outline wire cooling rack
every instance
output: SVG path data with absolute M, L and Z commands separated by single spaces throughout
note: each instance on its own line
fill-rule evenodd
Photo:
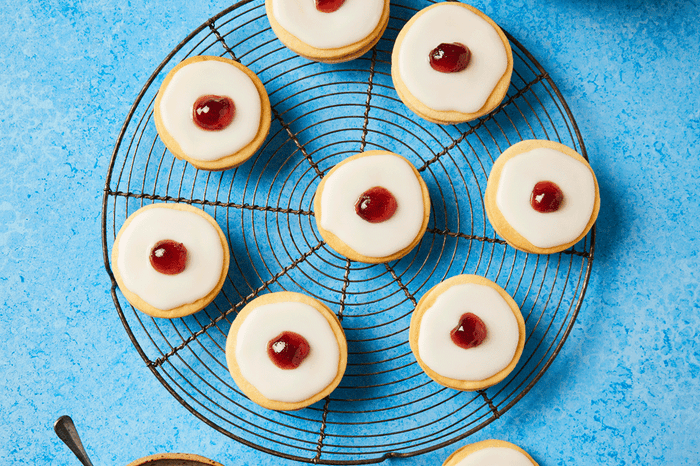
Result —
M 158 202 L 186 202 L 213 214 L 226 233 L 232 250 L 231 268 L 221 294 L 205 310 L 182 319 L 154 319 L 138 312 L 122 297 L 112 276 L 112 295 L 118 313 L 136 349 L 156 377 L 181 404 L 214 429 L 249 446 L 285 458 L 324 464 L 361 464 L 428 452 L 465 438 L 500 417 L 534 386 L 558 353 L 572 327 L 584 297 L 593 258 L 594 230 L 572 249 L 542 257 L 517 251 L 496 236 L 485 215 L 483 198 L 487 177 L 496 156 L 519 140 L 535 138 L 557 140 L 587 155 L 573 116 L 551 79 L 533 57 L 513 38 L 514 72 L 509 94 L 495 112 L 471 123 L 443 127 L 422 121 L 403 106 L 392 85 L 389 61 L 395 37 L 408 19 L 431 2 L 424 0 L 393 0 L 389 27 L 380 42 L 365 56 L 344 64 L 329 65 L 310 62 L 291 53 L 277 40 L 266 19 L 262 0 L 239 2 L 200 26 L 170 53 L 146 83 L 128 115 L 115 146 L 106 181 L 102 222 L 105 266 L 111 277 L 109 258 L 114 237 L 127 217 L 142 205 Z M 349 364 L 340 386 L 326 399 L 298 412 L 275 412 L 262 409 L 243 396 L 228 373 L 225 360 L 225 341 L 231 322 L 243 305 L 260 294 L 284 290 L 302 292 L 321 300 L 337 313 L 348 338 Z M 235 170 L 206 173 L 172 157 L 156 134 L 152 114 L 154 98 L 165 74 L 184 58 L 200 54 L 226 56 L 240 61 L 259 75 L 269 93 L 273 111 L 272 129 L 263 147 L 253 158 Z M 460 392 L 435 384 L 421 371 L 407 343 L 410 315 L 418 299 L 435 284 L 459 273 L 474 273 L 490 278 L 505 288 L 521 306 L 527 327 L 525 350 L 516 370 L 499 385 L 479 392 Z M 385 148 L 411 159 L 428 185 L 432 202 L 429 229 L 418 246 L 404 258 L 387 264 L 370 265 L 349 261 L 328 247 L 316 229 L 312 197 L 321 178 L 337 163 L 355 152 Z

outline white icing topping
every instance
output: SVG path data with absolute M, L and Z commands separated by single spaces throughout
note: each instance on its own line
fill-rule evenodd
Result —
M 400 46 L 398 57 L 398 65 L 401 78 L 409 92 L 418 100 L 430 108 L 440 111 L 457 111 L 465 113 L 474 113 L 481 109 L 506 71 L 508 62 L 506 50 L 497 31 L 485 20 L 468 9 L 458 5 L 441 4 L 423 13 L 408 30 Z M 429 64 L 429 53 L 441 43 L 455 43 L 463 43 L 471 52 L 471 60 L 466 69 L 455 73 L 444 73 L 434 70 Z
M 424 218 L 424 206 L 421 186 L 409 163 L 397 156 L 389 153 L 360 157 L 344 164 L 327 177 L 322 194 L 320 225 L 326 230 L 334 234 L 357 253 L 371 257 L 384 257 L 389 256 L 409 246 L 420 232 Z M 355 211 L 355 204 L 362 193 L 375 186 L 383 187 L 393 194 L 397 202 L 397 210 L 391 218 L 381 223 L 371 223 L 362 219 Z
M 273 14 L 278 23 L 289 33 L 312 47 L 323 49 L 337 48 L 351 45 L 362 40 L 373 32 L 378 25 L 383 13 L 385 0 L 346 0 L 339 9 L 331 13 L 324 13 L 317 10 L 314 0 L 271 0 Z
M 271 400 L 292 403 L 307 400 L 322 391 L 331 384 L 337 375 L 340 358 L 340 350 L 334 333 L 326 318 L 315 308 L 307 304 L 296 302 L 280 302 L 256 307 L 246 318 L 238 330 L 235 349 L 236 359 L 242 376 L 250 383 L 265 397 Z M 285 370 L 277 367 L 268 356 L 267 349 L 268 342 L 284 331 L 294 332 L 304 337 L 310 345 L 309 354 L 296 369 Z
M 249 144 L 258 133 L 262 110 L 261 100 L 256 86 L 247 74 L 231 64 L 214 60 L 206 60 L 191 63 L 178 70 L 163 92 L 159 111 L 165 128 L 180 146 L 182 150 L 189 158 L 206 161 L 212 161 L 234 154 Z M 202 129 L 195 124 L 192 115 L 194 102 L 200 97 L 207 95 L 227 96 L 233 100 L 235 107 L 235 115 L 230 125 L 222 130 L 210 131 Z
M 496 194 L 496 203 L 505 220 L 520 234 L 536 247 L 545 248 L 554 247 L 574 241 L 585 229 L 593 212 L 595 201 L 595 184 L 594 179 L 587 165 L 559 151 L 549 148 L 539 148 L 517 155 L 504 164 Z M 533 188 L 538 181 L 550 181 L 558 185 L 564 195 L 564 200 L 557 211 L 549 213 L 539 213 L 531 207 L 530 200 Z
M 458 380 L 474 381 L 487 379 L 507 367 L 515 355 L 519 340 L 519 330 L 518 323 L 509 305 L 497 291 L 489 286 L 469 283 L 455 285 L 444 291 L 424 313 L 420 325 L 418 340 L 418 351 L 423 362 L 434 371 L 442 376 Z M 463 349 L 453 343 L 450 333 L 458 324 L 462 315 L 469 312 L 478 316 L 486 326 L 487 334 L 486 338 L 478 347 Z
M 125 287 L 147 303 L 161 310 L 169 310 L 195 301 L 207 295 L 215 288 L 221 277 L 224 260 L 224 252 L 218 232 L 206 219 L 195 213 L 167 208 L 152 208 L 136 214 L 123 231 L 116 246 L 118 250 L 117 265 Z M 150 263 L 150 251 L 156 243 L 166 238 L 183 244 L 188 252 L 185 270 L 177 275 L 166 275 L 155 270 Z
M 467 456 L 454 466 L 534 466 L 528 457 L 519 451 L 511 448 L 503 447 L 489 447 L 477 451 Z

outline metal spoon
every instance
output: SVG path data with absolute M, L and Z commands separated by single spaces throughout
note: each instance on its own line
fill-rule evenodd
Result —
M 80 461 L 85 466 L 93 466 L 93 465 L 85 451 L 72 419 L 67 414 L 57 419 L 54 425 L 54 429 L 58 437 L 64 442 Z

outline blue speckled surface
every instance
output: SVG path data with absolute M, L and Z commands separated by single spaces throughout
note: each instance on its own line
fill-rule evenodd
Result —
M 699 100 L 700 5 L 690 0 L 669 5 L 636 1 L 585 1 L 539 2 L 474 2 L 530 50 L 556 82 L 576 118 L 601 187 L 602 207 L 598 222 L 594 267 L 583 307 L 561 354 L 533 390 L 504 416 L 469 439 L 500 438 L 520 444 L 542 465 L 697 464 L 700 458 L 696 427 L 700 421 L 698 259 L 700 109 Z M 95 464 L 125 464 L 138 457 L 164 451 L 193 451 L 227 464 L 293 464 L 258 452 L 217 433 L 186 411 L 150 373 L 132 346 L 115 311 L 103 265 L 100 232 L 101 198 L 110 155 L 125 115 L 146 79 L 169 51 L 193 29 L 228 5 L 224 2 L 171 0 L 166 9 L 154 2 L 89 0 L 65 2 L 39 0 L 0 4 L 0 103 L 4 111 L 0 117 L 0 295 L 1 369 L 6 381 L 0 387 L 0 458 L 9 464 L 78 464 L 52 432 L 52 422 L 62 414 L 72 415 Z M 414 458 L 387 461 L 393 465 L 440 464 L 455 446 Z

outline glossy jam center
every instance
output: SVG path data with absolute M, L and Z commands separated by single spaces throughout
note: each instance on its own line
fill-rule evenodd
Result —
M 326 13 L 330 13 L 334 12 L 340 8 L 344 4 L 345 0 L 315 0 L 316 9 L 321 12 Z
M 466 313 L 461 316 L 458 325 L 449 333 L 454 344 L 464 349 L 469 349 L 479 346 L 486 338 L 487 334 L 487 330 L 485 325 L 479 317 L 472 313 Z
M 155 270 L 163 274 L 170 275 L 180 274 L 185 269 L 187 260 L 187 248 L 181 243 L 176 242 L 172 240 L 164 240 L 159 242 L 151 249 L 150 256 L 150 263 Z
M 378 186 L 369 189 L 360 195 L 355 205 L 355 212 L 364 220 L 371 223 L 378 223 L 383 222 L 391 218 L 397 210 L 397 202 L 392 193 L 383 187 Z
M 196 125 L 205 130 L 212 131 L 216 131 L 224 129 L 230 125 L 235 115 L 235 106 L 233 100 L 228 97 L 212 95 L 206 95 L 198 98 L 193 106 L 193 119 Z
M 308 341 L 302 336 L 296 333 L 285 331 L 268 342 L 267 349 L 268 356 L 275 365 L 280 368 L 285 370 L 296 369 L 302 363 L 309 353 L 310 349 Z
M 464 70 L 469 64 L 471 56 L 471 52 L 467 47 L 460 43 L 442 43 L 430 52 L 429 57 L 431 67 L 437 71 L 445 73 L 452 73 Z
M 534 210 L 543 213 L 549 213 L 557 211 L 559 209 L 564 197 L 562 190 L 555 183 L 548 181 L 539 181 L 534 187 L 531 194 L 530 203 Z

